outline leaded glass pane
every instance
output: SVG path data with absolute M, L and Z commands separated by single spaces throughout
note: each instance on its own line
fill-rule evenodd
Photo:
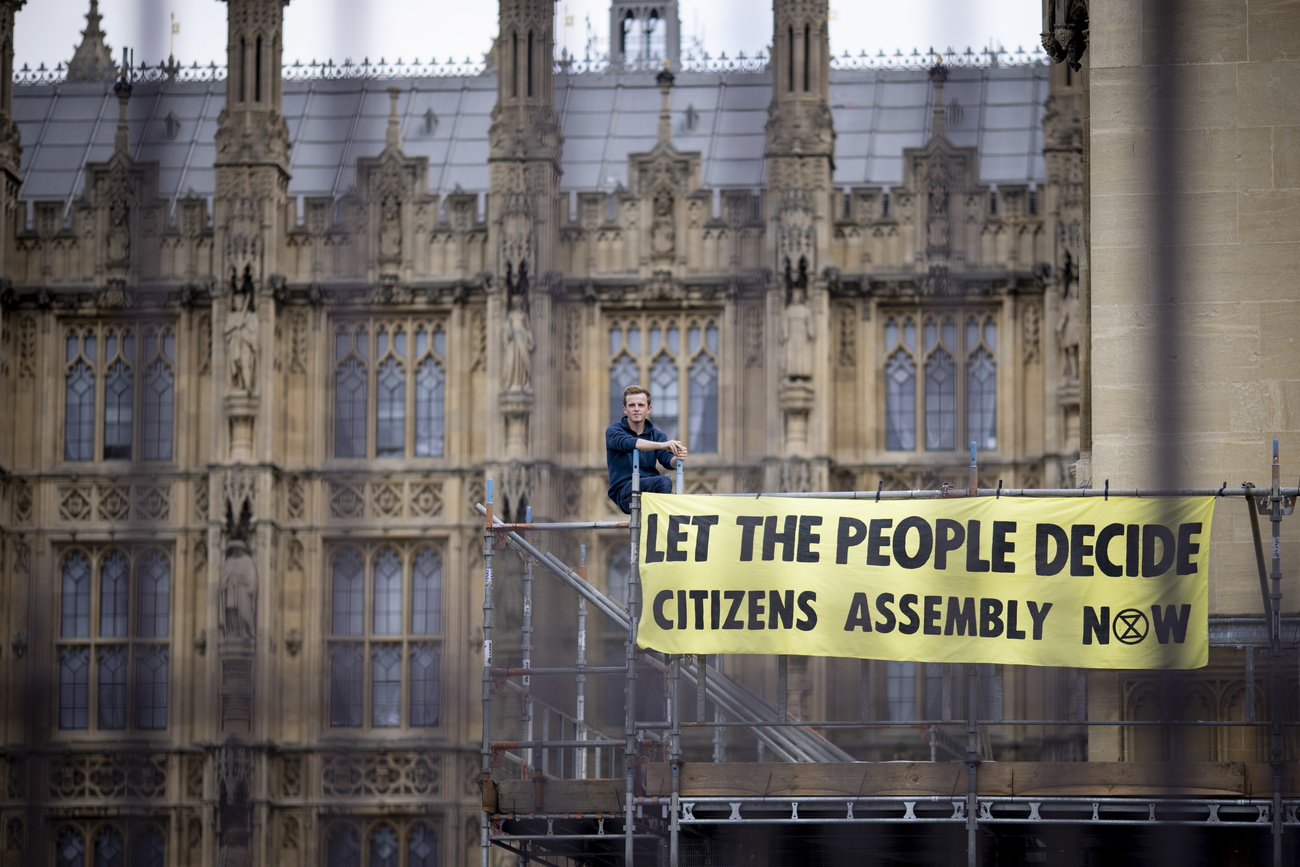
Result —
M 366 406 L 367 400 L 366 373 L 364 365 L 357 358 L 349 358 L 338 366 L 336 373 L 335 416 L 335 457 L 364 457 L 366 452 Z
M 402 597 L 402 582 L 403 578 L 401 563 L 396 553 L 390 549 L 385 549 L 378 557 L 375 562 L 373 584 L 373 618 L 372 631 L 378 635 L 390 635 L 399 634 L 401 629 Z
M 145 730 L 158 730 L 166 728 L 168 685 L 168 650 L 163 647 L 144 647 L 136 649 L 137 657 L 135 694 L 135 705 L 136 727 Z
M 349 548 L 339 552 L 334 559 L 332 579 L 331 632 L 340 635 L 360 635 L 363 630 L 363 613 L 364 595 L 362 562 L 358 551 Z
M 78 361 L 67 373 L 65 387 L 65 460 L 76 461 L 88 461 L 93 459 L 95 384 L 92 369 L 83 361 Z
M 380 365 L 377 378 L 376 432 L 376 456 L 381 457 L 402 457 L 405 453 L 405 374 L 402 367 L 395 359 L 389 358 Z
M 127 649 L 125 645 L 100 647 L 97 658 L 98 666 L 97 689 L 98 727 L 102 729 L 120 730 L 126 728 L 127 684 Z
M 398 860 L 399 852 L 397 834 L 391 826 L 383 825 L 378 828 L 372 833 L 370 838 L 369 867 L 398 867 Z
M 59 651 L 60 669 L 59 692 L 59 728 L 66 730 L 85 730 L 88 726 L 89 694 L 89 647 L 61 647 Z
M 886 665 L 886 704 L 889 721 L 903 721 L 915 719 L 916 662 L 888 661 Z
M 700 452 L 716 452 L 718 448 L 718 369 L 712 358 L 702 354 L 692 364 L 690 372 L 690 387 L 689 414 L 690 448 Z
M 611 368 L 610 377 L 610 398 L 611 422 L 617 422 L 623 415 L 623 392 L 626 387 L 637 384 L 639 377 L 639 371 L 635 362 L 628 354 L 624 353 L 617 358 Z
M 372 727 L 394 727 L 400 725 L 401 671 L 401 654 L 399 645 L 383 644 L 372 647 Z
M 132 867 L 164 867 L 165 861 L 165 848 L 163 834 L 158 828 L 150 826 L 139 831 L 134 838 L 132 848 Z
M 419 366 L 416 373 L 415 418 L 415 455 L 421 457 L 440 456 L 444 453 L 445 423 L 445 374 L 442 366 L 435 358 L 426 358 Z
M 411 632 L 416 635 L 431 635 L 440 633 L 441 607 L 441 564 L 439 556 L 431 549 L 425 548 L 420 550 L 414 561 L 412 581 L 413 596 Z
M 109 826 L 102 829 L 95 839 L 94 854 L 94 867 L 124 867 L 125 852 L 121 833 L 115 827 Z
M 143 403 L 143 429 L 142 452 L 144 460 L 170 460 L 172 456 L 174 399 L 174 376 L 171 366 L 160 360 L 147 367 L 145 379 Z
M 410 834 L 408 840 L 407 867 L 437 867 L 437 840 L 431 828 L 424 824 L 418 824 Z
M 410 652 L 410 725 L 414 727 L 436 726 L 439 722 L 440 706 L 439 694 L 440 676 L 440 646 L 431 644 L 413 646 Z
M 992 450 L 997 448 L 996 427 L 996 368 L 992 357 L 988 351 L 981 348 L 970 358 L 967 371 L 967 434 L 981 449 Z
M 925 436 L 927 450 L 950 450 L 956 447 L 955 425 L 956 413 L 956 383 L 955 366 L 951 355 L 941 350 L 930 357 L 926 364 L 925 421 L 926 425 Z
M 363 687 L 362 654 L 363 650 L 360 644 L 335 644 L 329 646 L 330 664 L 330 725 L 336 727 L 359 727 L 362 722 L 362 691 Z
M 100 591 L 100 614 L 99 633 L 101 637 L 126 637 L 128 627 L 129 569 L 126 557 L 120 552 L 113 552 L 103 562 L 101 568 Z
M 65 828 L 60 831 L 56 843 L 56 862 L 59 867 L 85 867 L 85 845 L 84 840 L 79 832 L 71 828 Z
M 141 637 L 166 637 L 169 633 L 170 569 L 166 559 L 159 551 L 152 551 L 145 558 L 139 579 L 137 635 Z
M 892 450 L 911 450 L 915 448 L 916 410 L 915 362 L 909 354 L 900 348 L 888 359 L 885 370 L 886 378 L 886 448 Z
M 89 560 L 82 553 L 73 553 L 64 560 L 62 571 L 61 614 L 61 636 L 66 638 L 73 637 L 88 637 L 90 632 L 90 613 L 91 577 Z
M 327 867 L 360 867 L 361 855 L 359 840 L 356 831 L 349 826 L 341 826 L 332 830 L 327 843 Z
M 104 459 L 131 459 L 131 448 L 133 403 L 133 384 L 131 370 L 119 360 L 109 368 L 105 382 L 104 431 Z
M 653 413 L 652 422 L 671 439 L 677 439 L 679 435 L 680 389 L 677 366 L 670 356 L 661 353 L 656 359 L 650 370 L 650 388 L 653 398 Z

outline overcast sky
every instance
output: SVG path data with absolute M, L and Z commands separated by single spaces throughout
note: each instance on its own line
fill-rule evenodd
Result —
M 497 29 L 497 2 L 483 0 L 292 0 L 285 12 L 285 61 L 387 59 L 482 59 Z M 989 48 L 1038 50 L 1042 0 L 831 0 L 831 41 L 833 53 L 886 50 Z M 173 52 L 178 61 L 225 64 L 226 4 L 217 0 L 99 0 L 106 40 L 118 58 L 124 45 L 135 49 L 136 61 L 155 63 Z M 684 45 L 696 36 L 711 54 L 753 54 L 770 43 L 771 0 L 679 0 Z M 67 62 L 80 40 L 90 0 L 29 0 L 16 17 L 16 67 Z M 581 58 L 589 33 L 603 44 L 608 38 L 608 0 L 557 0 L 557 44 Z M 173 14 L 179 33 L 170 33 Z

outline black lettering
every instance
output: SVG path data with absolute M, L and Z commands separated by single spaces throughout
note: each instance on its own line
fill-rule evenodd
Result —
M 951 519 L 941 518 L 936 521 L 935 564 L 935 570 L 945 570 L 947 566 L 947 556 L 949 552 L 959 550 L 965 539 L 965 531 L 961 523 Z
M 667 562 L 685 562 L 688 554 L 679 547 L 681 543 L 686 541 L 686 533 L 681 528 L 683 524 L 690 524 L 690 515 L 668 515 L 667 547 L 666 556 Z
M 1088 606 L 1084 606 L 1083 619 L 1083 645 L 1092 645 L 1095 638 L 1098 645 L 1108 645 L 1110 637 L 1110 619 L 1109 606 L 1102 606 L 1098 609 Z
M 944 635 L 975 635 L 977 627 L 976 621 L 974 597 L 959 598 L 954 596 L 948 598 L 948 610 L 946 623 L 944 631 Z
M 769 594 L 769 612 L 768 629 L 789 629 L 793 627 L 794 604 L 794 590 L 779 591 L 773 589 Z
M 805 563 L 814 563 L 819 562 L 820 554 L 811 550 L 811 546 L 819 543 L 821 534 L 812 532 L 812 528 L 822 524 L 823 517 L 815 515 L 804 515 L 799 517 L 799 524 L 798 545 L 796 553 L 796 562 Z
M 1050 576 L 1058 574 L 1065 565 L 1068 555 L 1068 538 L 1064 530 L 1057 525 L 1039 523 L 1036 529 L 1036 576 Z M 1055 554 L 1049 556 L 1049 546 L 1055 542 Z
M 1166 572 L 1174 560 L 1175 554 L 1175 543 L 1173 531 L 1163 525 L 1144 525 L 1142 537 L 1142 577 L 1156 577 Z M 1156 556 L 1156 541 L 1160 544 L 1159 560 Z
M 800 593 L 797 599 L 797 604 L 803 615 L 796 623 L 796 628 L 802 631 L 811 631 L 817 626 L 817 613 L 812 603 L 816 601 L 816 591 L 806 590 Z M 868 631 L 870 627 L 869 621 L 867 627 Z
M 695 562 L 706 562 L 708 558 L 709 535 L 711 528 L 719 523 L 719 515 L 701 515 L 695 517 L 692 523 L 699 528 L 696 538 L 695 554 L 694 556 Z
M 898 565 L 906 569 L 915 569 L 924 565 L 930 558 L 933 548 L 933 532 L 928 522 L 916 515 L 901 520 L 893 537 L 893 556 Z M 907 540 L 908 532 L 914 529 L 918 532 L 918 550 L 913 556 L 907 552 Z
M 924 602 L 924 615 L 923 634 L 930 635 L 941 635 L 942 631 L 939 624 L 941 617 L 940 607 L 943 598 L 939 596 L 926 596 Z
M 756 529 L 762 524 L 763 520 L 762 516 L 737 516 L 736 522 L 742 529 L 739 559 L 742 562 L 748 562 L 753 560 L 754 535 Z
M 689 628 L 689 623 L 687 615 L 687 598 L 686 591 L 678 589 L 677 594 L 677 621 L 679 628 L 684 629 Z
M 920 624 L 920 618 L 915 608 L 920 598 L 915 594 L 904 594 L 899 601 L 900 612 L 904 618 L 900 623 L 898 629 L 901 634 L 911 635 L 918 631 Z
M 771 515 L 766 517 L 764 527 L 762 561 L 770 561 L 775 559 L 775 548 L 778 543 L 782 545 L 782 554 L 781 559 L 786 562 L 793 561 L 794 557 L 796 522 L 796 516 L 792 515 L 785 516 L 783 531 L 778 532 L 776 528 L 777 516 Z
M 748 622 L 747 627 L 751 630 L 764 630 L 764 622 L 763 617 L 765 610 L 764 604 L 765 592 L 761 590 L 749 590 L 748 595 Z
M 1126 577 L 1137 577 L 1140 569 L 1140 525 L 1131 524 L 1127 526 L 1126 545 Z
M 694 609 L 694 629 L 700 630 L 704 629 L 705 615 L 705 603 L 710 591 L 699 589 L 688 590 L 688 597 L 695 602 Z
M 1007 616 L 1006 620 L 1007 628 L 1006 637 L 1009 639 L 1024 639 L 1026 635 L 1025 631 L 1017 628 L 1017 622 L 1018 600 L 1009 600 L 1006 605 L 1006 612 Z
M 1152 615 L 1153 627 L 1159 644 L 1167 644 L 1172 639 L 1174 643 L 1180 644 L 1184 643 L 1190 616 L 1191 604 L 1184 604 L 1175 609 L 1174 605 L 1161 606 L 1157 605 L 1152 605 Z
M 886 619 L 876 622 L 876 628 L 879 633 L 883 634 L 887 634 L 893 631 L 897 622 L 894 612 L 886 606 L 894 601 L 894 595 L 891 593 L 881 593 L 876 600 L 876 608 L 879 614 Z
M 894 520 L 886 518 L 872 519 L 869 524 L 869 532 L 867 544 L 867 556 L 866 561 L 867 565 L 888 567 L 891 561 L 888 556 L 882 553 L 881 549 L 888 545 L 889 539 L 883 532 L 892 526 Z
M 1114 563 L 1109 557 L 1109 547 L 1114 538 L 1123 534 L 1125 525 L 1118 523 L 1112 523 L 1104 527 L 1097 535 L 1097 540 L 1095 550 L 1095 557 L 1098 569 L 1107 577 L 1121 577 L 1123 573 L 1122 565 Z
M 1001 617 L 1003 605 L 1001 600 L 993 598 L 980 598 L 980 622 L 979 635 L 983 638 L 996 638 L 1002 635 L 1004 627 Z
M 723 630 L 743 630 L 745 626 L 738 616 L 745 597 L 745 591 L 737 590 L 728 590 L 723 592 L 724 598 L 731 603 L 722 627 Z
M 1095 574 L 1092 565 L 1084 563 L 1084 557 L 1091 555 L 1093 551 L 1093 546 L 1085 542 L 1095 534 L 1095 525 L 1087 524 L 1075 524 L 1071 528 L 1070 575 L 1074 577 L 1085 577 Z
M 710 591 L 710 629 L 716 630 L 720 629 L 721 609 L 720 591 L 716 589 Z
M 989 560 L 979 558 L 981 527 L 979 520 L 971 520 L 968 524 L 967 533 L 966 556 L 966 572 L 971 573 L 980 573 L 989 572 L 990 568 Z
M 846 617 L 844 631 L 850 631 L 859 630 L 865 632 L 872 632 L 870 620 L 868 595 L 862 592 L 855 592 L 852 598 L 849 611 Z
M 652 512 L 646 516 L 646 540 L 645 563 L 657 563 L 664 561 L 664 552 L 656 547 L 658 539 L 658 513 Z
M 1044 603 L 1041 608 L 1037 602 L 1031 600 L 1026 602 L 1033 624 L 1033 640 L 1037 641 L 1042 640 L 1042 631 L 1045 620 L 1053 605 L 1051 602 Z
M 842 565 L 848 563 L 848 550 L 862 542 L 866 537 L 866 524 L 855 518 L 840 516 L 837 533 L 836 563 Z
M 673 629 L 673 623 L 664 615 L 664 608 L 672 598 L 673 594 L 672 590 L 661 590 L 656 595 L 652 607 L 652 613 L 656 624 L 660 629 L 669 630 Z
M 1197 566 L 1191 560 L 1200 551 L 1200 544 L 1191 540 L 1193 535 L 1199 535 L 1202 531 L 1202 524 L 1198 522 L 1179 524 L 1178 534 L 1176 575 L 1189 575 L 1197 573 Z
M 1008 535 L 1012 534 L 1016 531 L 1017 525 L 1015 521 L 993 521 L 992 557 L 992 571 L 996 573 L 1015 573 L 1015 564 L 1007 560 L 1008 555 L 1015 553 L 1015 543 L 1008 539 Z

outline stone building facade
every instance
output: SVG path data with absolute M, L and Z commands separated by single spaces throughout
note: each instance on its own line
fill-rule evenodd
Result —
M 650 385 L 657 424 L 690 443 L 687 490 L 702 493 L 965 487 L 972 440 L 983 487 L 1075 485 L 1088 352 L 1081 85 L 1059 66 L 916 62 L 913 69 L 833 66 L 825 1 L 776 0 L 771 58 L 745 68 L 692 70 L 676 51 L 676 4 L 663 3 L 669 65 L 658 77 L 626 59 L 593 72 L 554 62 L 552 0 L 500 0 L 500 30 L 486 70 L 465 75 L 305 76 L 282 64 L 283 0 L 230 0 L 226 67 L 209 76 L 115 74 L 93 2 L 82 66 L 62 80 L 13 84 L 12 45 L 24 0 L 0 0 L 0 626 L 2 864 L 99 864 L 120 849 L 133 865 L 479 863 L 481 520 L 471 509 L 493 479 L 499 515 L 542 520 L 612 519 L 600 436 L 628 383 Z M 794 666 L 790 689 L 799 713 L 821 719 L 860 705 L 882 720 L 925 717 L 942 667 L 821 660 Z M 1071 708 L 1073 674 L 1034 671 L 1007 678 L 1007 708 Z M 614 591 L 624 539 L 596 533 L 557 542 L 567 554 L 588 543 L 594 581 Z M 919 739 L 852 743 L 873 759 L 922 751 Z M 760 658 L 735 660 L 737 675 L 771 685 L 773 666 Z M 1031 734 L 1012 750 L 1075 750 Z M 553 644 L 570 641 L 561 613 L 550 612 Z M 619 0 L 610 18 L 644 24 Z

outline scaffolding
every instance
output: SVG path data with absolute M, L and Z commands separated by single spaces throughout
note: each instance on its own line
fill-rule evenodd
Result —
M 1287 754 L 1286 733 L 1300 725 L 1286 709 L 1297 686 L 1296 641 L 1283 642 L 1281 522 L 1292 513 L 1300 488 L 1281 487 L 1278 441 L 1274 439 L 1271 485 L 1157 490 L 1094 488 L 1026 489 L 980 488 L 972 443 L 970 487 L 933 490 L 782 493 L 767 496 L 860 499 L 1209 496 L 1245 502 L 1250 517 L 1264 618 L 1222 618 L 1211 648 L 1242 651 L 1247 710 L 1242 720 L 1088 719 L 1085 672 L 1077 671 L 1076 719 L 1005 719 L 1002 712 L 1002 666 L 988 684 L 971 663 L 943 664 L 943 713 L 936 719 L 876 721 L 863 705 L 860 719 L 799 720 L 786 704 L 788 657 L 778 657 L 775 705 L 726 671 L 726 657 L 664 655 L 638 646 L 640 505 L 639 468 L 635 459 L 629 520 L 533 523 L 530 508 L 520 523 L 503 522 L 494 515 L 492 480 L 488 480 L 486 502 L 474 506 L 483 520 L 482 863 L 487 866 L 493 846 L 512 852 L 521 864 L 739 864 L 734 850 L 763 848 L 767 863 L 863 863 L 862 829 L 888 835 L 930 863 L 999 863 L 1004 831 L 1017 841 L 1013 862 L 1051 861 L 1052 840 L 1093 841 L 1104 853 L 1109 833 L 1128 856 L 1149 847 L 1157 863 L 1189 846 L 1230 839 L 1279 865 L 1295 859 L 1300 825 L 1300 766 Z M 1214 769 L 1154 762 L 993 762 L 991 729 L 1028 726 L 1088 732 L 1095 727 L 1268 730 L 1267 762 L 1217 763 Z M 628 531 L 630 577 L 625 607 L 587 581 L 585 544 L 576 569 L 532 541 L 535 532 Z M 576 655 L 571 665 L 534 666 L 533 615 L 535 570 L 541 568 L 572 592 L 576 610 Z M 522 558 L 518 666 L 498 666 L 494 656 L 496 595 L 494 560 L 507 547 Z M 835 730 L 917 729 L 929 747 L 929 763 L 865 763 L 826 734 Z M 603 731 L 589 720 L 589 684 L 597 678 L 623 682 L 623 731 Z M 622 664 L 592 665 L 588 657 L 589 618 L 594 615 L 624 635 Z M 534 690 L 534 679 L 571 679 L 573 700 L 568 710 L 545 700 Z M 647 672 L 664 684 L 660 718 L 645 719 L 637 699 Z M 709 761 L 685 761 L 683 736 L 708 731 Z M 752 739 L 758 763 L 727 762 L 738 732 Z M 1263 720 L 1255 712 L 1257 680 L 1263 680 L 1268 709 Z M 1270 520 L 1271 567 L 1267 564 L 1259 514 Z M 964 709 L 953 708 L 957 682 L 966 681 Z M 516 718 L 500 711 L 504 695 L 513 696 Z M 1214 782 L 1186 776 L 1194 769 L 1223 777 Z M 1267 679 L 1256 670 L 1257 654 L 1268 658 Z M 694 710 L 686 707 L 687 690 L 695 692 Z M 814 838 L 820 854 L 814 859 L 807 847 Z M 683 490 L 680 463 L 675 490 Z

